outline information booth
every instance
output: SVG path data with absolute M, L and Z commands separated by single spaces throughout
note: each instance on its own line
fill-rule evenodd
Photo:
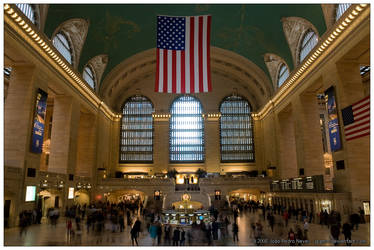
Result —
M 176 225 L 192 225 L 195 221 L 197 225 L 198 224 L 201 224 L 202 220 L 205 224 L 206 223 L 210 222 L 210 215 L 209 211 L 205 210 L 196 210 L 198 211 L 189 210 L 177 211 L 173 210 L 165 210 L 167 211 L 163 211 L 162 218 L 163 223 L 167 224 Z

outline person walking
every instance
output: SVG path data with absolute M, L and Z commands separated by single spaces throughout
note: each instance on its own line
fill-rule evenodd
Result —
M 155 246 L 156 242 L 156 238 L 158 234 L 157 233 L 157 226 L 155 222 L 154 222 L 150 225 L 149 230 L 150 236 L 152 239 L 152 246 Z
M 137 239 L 139 235 L 139 233 L 141 230 L 141 223 L 139 219 L 138 217 L 134 224 L 130 232 L 131 236 L 132 245 L 134 246 L 134 241 L 138 247 L 138 243 Z
M 185 232 L 183 228 L 181 228 L 180 239 L 180 246 L 185 246 L 185 241 L 186 237 L 185 236 Z
M 335 225 L 331 225 L 330 232 L 332 237 L 334 241 L 334 244 L 335 246 L 339 244 L 338 243 L 340 232 L 340 226 L 337 224 L 333 224 Z
M 174 231 L 173 234 L 173 246 L 178 246 L 178 244 L 180 240 L 180 231 L 178 226 Z
M 289 227 L 288 226 L 289 215 L 286 209 L 283 214 L 283 218 L 285 222 L 285 227 Z
M 343 225 L 342 230 L 343 235 L 344 233 L 346 244 L 347 246 L 351 246 L 351 232 L 352 228 L 351 224 L 350 224 L 347 222 L 346 221 Z
M 309 224 L 307 218 L 305 218 L 304 220 L 304 224 L 303 226 L 304 230 L 303 234 L 304 232 L 304 240 L 308 240 L 308 236 Z
M 239 231 L 237 222 L 235 221 L 237 220 L 235 220 L 232 226 L 233 238 L 234 243 L 235 241 L 239 241 L 238 236 L 238 231 Z
M 274 223 L 275 219 L 273 214 L 270 214 L 269 217 L 268 221 L 269 219 L 269 223 L 272 233 L 274 230 Z
M 162 226 L 160 222 L 158 220 L 157 225 L 157 244 L 160 245 L 161 245 L 162 230 Z

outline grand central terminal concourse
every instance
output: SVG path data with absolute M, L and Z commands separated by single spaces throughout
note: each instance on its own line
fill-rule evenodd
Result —
M 160 4 L 103 4 L 69 4 L 3 3 L 4 74 L 3 97 L 3 246 L 10 246 L 276 246 L 370 246 L 370 3 L 254 4 Z

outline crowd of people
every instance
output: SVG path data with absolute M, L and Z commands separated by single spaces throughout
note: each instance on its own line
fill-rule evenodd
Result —
M 257 245 L 276 245 L 278 242 L 268 242 L 269 234 L 276 235 L 280 239 L 287 240 L 281 242 L 290 245 L 308 245 L 310 223 L 318 224 L 329 229 L 333 242 L 337 245 L 342 233 L 347 245 L 351 245 L 352 230 L 357 230 L 359 223 L 365 223 L 361 208 L 358 213 L 350 216 L 350 220 L 343 223 L 339 212 L 323 210 L 314 218 L 314 214 L 303 209 L 287 208 L 277 205 L 265 206 L 258 202 L 243 202 L 231 201 L 229 210 L 211 208 L 209 221 L 201 221 L 188 226 L 182 225 L 171 225 L 163 222 L 161 214 L 154 209 L 144 208 L 140 200 L 133 200 L 115 204 L 99 202 L 94 204 L 80 206 L 78 205 L 65 208 L 66 226 L 67 237 L 72 244 L 81 244 L 81 237 L 84 230 L 87 235 L 91 235 L 97 245 L 108 243 L 115 244 L 115 238 L 112 233 L 123 233 L 127 226 L 132 245 L 139 245 L 143 235 L 149 234 L 152 241 L 152 245 L 195 246 L 205 245 L 209 246 L 216 245 L 225 245 L 230 242 L 239 243 L 239 235 L 239 223 L 246 223 L 237 219 L 242 214 L 248 214 L 251 221 L 248 225 L 250 234 L 248 236 Z M 20 235 L 26 233 L 27 224 L 40 223 L 41 211 L 23 211 L 20 215 Z M 59 209 L 51 208 L 47 213 L 50 224 L 55 226 L 59 217 Z

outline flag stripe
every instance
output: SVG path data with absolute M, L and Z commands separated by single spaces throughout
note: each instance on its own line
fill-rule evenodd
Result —
M 346 132 L 346 136 L 352 135 L 353 134 L 367 129 L 371 127 L 370 126 L 369 124 L 364 124 L 360 126 L 358 126 L 352 129 L 348 132 L 347 130 Z
M 176 51 L 176 84 L 176 93 L 181 93 L 181 51 Z M 174 87 L 174 82 L 173 85 Z
M 190 61 L 190 91 L 193 92 L 195 91 L 195 82 L 194 71 L 195 67 L 194 60 L 195 53 L 194 52 L 194 37 L 195 33 L 194 29 L 195 29 L 194 21 L 194 17 L 191 17 L 190 20 L 190 53 L 189 57 Z
M 361 114 L 355 115 L 354 116 L 356 122 L 356 119 L 358 119 L 369 114 L 370 114 L 370 110 L 368 110 L 364 112 L 359 113 Z
M 366 132 L 364 132 L 356 136 L 352 137 L 350 137 L 346 138 L 347 141 L 355 139 L 361 137 L 368 135 L 370 135 L 370 131 Z
M 163 92 L 167 93 L 167 87 L 168 69 L 167 54 L 167 50 L 163 50 L 163 73 L 164 71 L 163 76 Z
M 369 99 L 363 102 L 361 102 L 355 105 L 352 105 L 352 109 L 355 110 L 356 110 L 360 109 L 364 107 L 368 104 L 370 100 Z
M 160 60 L 160 68 L 159 73 L 160 77 L 159 84 L 159 92 L 163 92 L 164 71 L 163 68 L 164 68 L 164 64 L 163 60 L 164 62 L 163 55 L 164 53 L 163 49 L 161 49 L 159 50 L 160 54 L 159 56 Z
M 204 91 L 203 88 L 203 16 L 200 16 L 198 26 L 199 24 L 199 46 L 198 44 L 199 50 L 199 56 L 198 54 L 199 62 L 199 92 L 203 92 Z
M 360 109 L 356 111 L 353 111 L 353 114 L 356 116 L 368 111 L 369 111 L 370 107 L 371 106 L 365 106 L 365 107 Z
M 167 74 L 168 72 L 167 81 L 168 79 L 167 84 L 167 92 L 170 93 L 171 93 L 172 89 L 172 50 L 167 50 L 167 60 L 168 62 L 167 67 L 168 65 Z
M 195 63 L 194 72 L 194 91 L 195 93 L 199 93 L 199 17 L 195 17 L 197 18 L 194 18 L 194 65 Z
M 176 84 L 177 74 L 177 67 L 176 54 L 176 50 L 172 50 L 172 93 L 176 93 L 176 85 L 177 83 Z
M 366 116 L 356 120 L 354 121 L 356 122 L 349 125 L 345 126 L 345 130 L 347 131 L 353 127 L 361 125 L 361 124 L 369 122 L 370 118 L 370 115 L 369 114 L 367 115 Z
M 186 79 L 185 80 L 186 75 L 185 70 L 186 70 L 185 65 L 185 51 L 181 51 L 181 93 L 186 93 L 185 88 L 185 81 Z
M 157 68 L 156 72 L 155 85 L 155 92 L 159 92 L 159 79 L 160 75 L 159 71 L 160 63 L 159 55 L 160 51 L 159 50 L 161 49 L 157 48 L 156 51 L 156 70 Z
M 207 50 L 207 75 L 208 87 L 208 91 L 210 91 L 212 90 L 211 81 L 210 61 L 210 40 L 211 22 L 211 16 L 208 16 L 207 21 L 208 21 L 207 26 L 207 44 L 206 42 Z
M 186 24 L 185 29 L 186 33 L 185 38 L 186 38 L 185 47 L 185 93 L 190 93 L 190 18 L 188 18 L 190 17 L 186 18 Z
M 207 67 L 207 16 L 203 16 L 203 35 L 202 48 L 203 52 L 202 58 L 203 70 L 202 75 L 203 73 L 203 92 L 208 92 L 207 73 L 208 72 Z
M 370 100 L 370 95 L 366 97 L 361 100 L 358 101 L 352 104 L 352 106 L 355 106 L 361 102 L 363 102 L 367 100 Z

